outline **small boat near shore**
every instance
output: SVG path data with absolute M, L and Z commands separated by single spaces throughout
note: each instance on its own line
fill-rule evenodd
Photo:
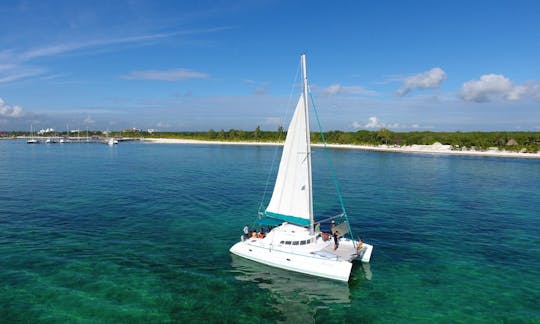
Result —
M 118 140 L 115 139 L 115 138 L 112 138 L 108 139 L 106 143 L 110 146 L 114 146 L 114 145 L 118 144 Z
M 38 140 L 34 138 L 33 129 L 33 125 L 30 126 L 31 130 L 30 134 L 31 138 L 26 141 L 27 144 L 39 144 L 39 141 Z

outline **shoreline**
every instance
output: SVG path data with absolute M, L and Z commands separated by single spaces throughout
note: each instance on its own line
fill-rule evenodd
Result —
M 349 149 L 369 151 L 402 153 L 417 154 L 454 155 L 470 156 L 489 157 L 516 158 L 525 158 L 540 159 L 540 152 L 534 153 L 527 153 L 493 150 L 482 151 L 472 150 L 460 151 L 462 150 L 453 150 L 450 145 L 443 145 L 439 143 L 430 145 L 393 146 L 381 145 L 377 146 L 345 144 L 327 144 L 327 148 L 340 149 Z M 140 141 L 142 142 L 154 144 L 197 144 L 220 145 L 260 146 L 282 146 L 284 143 L 270 142 L 241 142 L 219 141 L 210 141 L 186 139 L 146 138 Z M 312 144 L 313 147 L 324 147 L 323 143 Z

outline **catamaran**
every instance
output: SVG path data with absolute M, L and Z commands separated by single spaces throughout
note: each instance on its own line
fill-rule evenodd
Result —
M 275 267 L 319 277 L 348 282 L 350 275 L 353 261 L 370 262 L 373 246 L 354 238 L 337 184 L 338 195 L 342 210 L 340 214 L 315 221 L 313 206 L 310 133 L 308 107 L 308 86 L 305 54 L 301 54 L 303 89 L 288 129 L 272 196 L 265 211 L 259 211 L 257 222 L 262 225 L 272 226 L 268 232 L 252 235 L 242 235 L 241 240 L 230 248 L 230 252 L 244 258 Z M 320 223 L 329 224 L 329 230 L 325 232 L 320 230 Z

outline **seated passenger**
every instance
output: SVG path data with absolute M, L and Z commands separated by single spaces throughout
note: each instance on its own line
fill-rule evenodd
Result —
M 257 232 L 255 231 L 253 231 L 251 235 L 251 238 L 257 238 Z
M 261 229 L 259 233 L 258 232 L 257 237 L 261 239 L 264 238 L 264 233 L 262 229 Z

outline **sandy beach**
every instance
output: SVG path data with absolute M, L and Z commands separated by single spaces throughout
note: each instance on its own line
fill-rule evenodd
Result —
M 388 152 L 406 153 L 427 154 L 461 155 L 474 156 L 504 157 L 507 158 L 540 158 L 540 153 L 527 153 L 504 151 L 493 149 L 484 151 L 474 150 L 458 150 L 452 149 L 451 145 L 443 145 L 439 143 L 431 145 L 392 146 L 382 145 L 377 146 L 363 145 L 339 144 L 327 144 L 327 147 L 338 149 L 349 149 Z M 147 138 L 142 141 L 147 143 L 162 144 L 199 144 L 222 145 L 236 145 L 259 146 L 279 146 L 284 143 L 268 142 L 238 142 L 216 141 L 208 141 L 184 139 L 166 139 L 162 138 L 156 139 Z M 323 147 L 323 144 L 311 144 L 315 147 Z

